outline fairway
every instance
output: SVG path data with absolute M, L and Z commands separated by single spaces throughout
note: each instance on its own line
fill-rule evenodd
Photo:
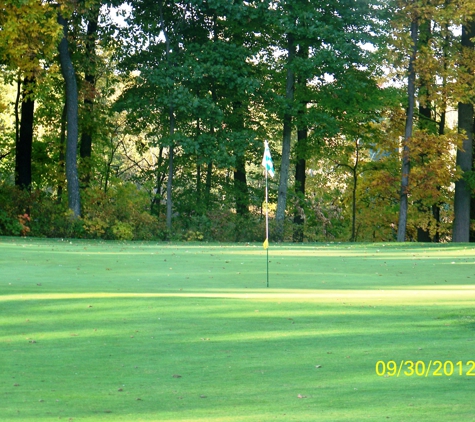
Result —
M 475 384 L 475 250 L 472 244 L 338 244 L 272 245 L 269 251 L 270 287 L 266 289 L 266 255 L 261 244 L 148 243 L 0 238 L 0 421 L 200 421 L 205 422 L 334 421 L 474 421 L 473 402 Z

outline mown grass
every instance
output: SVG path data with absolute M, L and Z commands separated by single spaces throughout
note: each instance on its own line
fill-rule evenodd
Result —
M 472 367 L 466 363 L 475 359 L 475 252 L 472 245 L 429 245 L 409 244 L 272 246 L 270 252 L 270 287 L 266 289 L 265 254 L 260 245 L 231 245 L 128 243 L 0 238 L 0 420 L 5 421 L 220 421 L 474 421 L 473 400 L 475 377 L 465 375 Z M 406 376 L 403 369 L 399 376 L 378 376 L 375 372 L 376 361 L 462 362 L 462 376 L 457 365 L 452 376 Z

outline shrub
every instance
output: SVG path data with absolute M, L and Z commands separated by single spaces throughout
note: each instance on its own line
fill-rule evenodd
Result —
M 83 194 L 83 212 L 84 228 L 87 237 L 122 240 L 149 240 L 163 238 L 163 226 L 159 222 L 158 218 L 149 214 L 149 197 L 132 184 L 128 183 L 111 188 L 107 193 L 97 188 L 88 188 Z

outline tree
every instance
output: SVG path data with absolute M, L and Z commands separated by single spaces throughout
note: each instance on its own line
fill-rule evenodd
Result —
M 397 241 L 404 242 L 406 237 L 407 216 L 408 208 L 409 175 L 410 171 L 410 144 L 413 128 L 415 101 L 415 86 L 416 80 L 415 67 L 415 63 L 418 46 L 417 47 L 418 27 L 418 17 L 415 11 L 413 11 L 410 30 L 412 45 L 412 52 L 409 60 L 407 93 L 408 97 L 408 103 L 402 158 L 401 186 L 400 191 L 400 205 L 398 226 Z
M 433 80 L 434 76 L 431 72 L 421 72 L 419 84 L 419 93 L 418 97 L 419 103 L 418 116 L 418 128 L 429 133 L 433 134 L 437 133 L 437 123 L 435 119 L 433 106 L 431 101 L 434 82 Z M 433 35 L 432 26 L 432 21 L 429 19 L 421 20 L 419 27 L 419 48 L 422 57 L 424 50 L 431 50 L 430 42 Z M 420 242 L 428 242 L 433 241 L 428 230 L 422 227 L 417 227 L 417 240 Z M 429 210 L 433 212 L 435 217 L 437 214 L 437 208 L 436 204 L 428 209 L 418 204 L 420 213 L 427 213 Z
M 295 173 L 294 192 L 296 205 L 294 211 L 294 223 L 293 242 L 303 242 L 304 238 L 304 217 L 303 206 L 305 197 L 306 169 L 306 163 L 309 153 L 309 136 L 308 107 L 311 96 L 307 87 L 309 75 L 300 73 L 296 77 L 296 87 L 297 95 L 300 106 L 296 117 L 297 123 L 297 142 L 295 146 Z M 303 42 L 299 47 L 297 54 L 298 59 L 308 60 L 310 50 Z
M 21 105 L 21 124 L 16 138 L 15 149 L 16 153 L 15 158 L 15 185 L 23 189 L 30 190 L 32 181 L 31 165 L 33 138 L 34 116 L 34 96 L 33 91 L 35 84 L 35 79 L 26 77 L 23 81 L 23 89 Z M 22 83 L 18 82 L 19 90 Z
M 468 242 L 470 231 L 470 211 L 471 189 L 466 176 L 472 169 L 473 165 L 473 144 L 474 116 L 473 103 L 466 101 L 460 101 L 458 105 L 458 122 L 459 130 L 466 135 L 461 147 L 457 151 L 457 164 L 465 176 L 456 181 L 455 186 L 454 209 L 453 238 L 453 242 Z M 475 36 L 475 24 L 471 20 L 462 26 L 462 48 L 470 57 L 474 49 L 474 44 L 472 40 Z
M 334 171 L 346 173 L 344 177 L 348 177 L 346 201 L 350 203 L 350 225 L 351 229 L 349 240 L 355 242 L 358 236 L 358 226 L 362 226 L 366 223 L 362 221 L 357 224 L 357 216 L 360 203 L 358 196 L 360 196 L 360 179 L 362 175 L 371 175 L 376 169 L 375 163 L 376 159 L 375 151 L 382 147 L 382 139 L 388 135 L 378 123 L 385 119 L 388 111 L 393 104 L 399 100 L 398 92 L 391 88 L 380 88 L 369 70 L 362 70 L 356 68 L 345 71 L 345 78 L 335 79 L 332 83 L 322 87 L 322 98 L 319 105 L 327 115 L 332 116 L 335 127 L 333 133 L 328 130 L 322 153 L 334 166 Z
M 232 182 L 225 176 L 223 188 L 227 197 L 234 199 L 233 207 L 238 215 L 245 216 L 249 213 L 250 200 L 246 176 L 247 151 L 254 146 L 255 133 L 259 131 L 259 125 L 251 116 L 251 109 L 256 110 L 259 106 L 252 102 L 253 94 L 258 86 L 255 76 L 254 66 L 250 59 L 256 48 L 253 43 L 254 34 L 247 24 L 244 28 L 238 22 L 244 16 L 257 27 L 257 20 L 251 9 L 242 2 L 209 4 L 201 2 L 161 3 L 161 8 L 146 2 L 135 2 L 131 23 L 138 33 L 151 39 L 149 44 L 142 47 L 134 42 L 123 65 L 126 70 L 141 72 L 126 89 L 118 105 L 128 110 L 129 121 L 145 127 L 143 116 L 152 114 L 160 117 L 149 120 L 155 126 L 154 131 L 158 135 L 158 144 L 165 146 L 170 159 L 170 142 L 174 145 L 173 152 L 175 160 L 174 170 L 167 179 L 170 184 L 177 173 L 189 177 L 192 171 L 195 184 L 175 187 L 175 197 L 184 199 L 179 211 L 181 215 L 203 214 L 203 204 L 190 203 L 189 198 L 203 198 L 205 203 L 209 203 L 213 175 L 220 171 L 233 175 Z M 170 137 L 170 131 L 165 129 L 163 116 L 170 116 L 170 103 L 174 110 L 174 134 Z M 205 194 L 201 197 L 202 168 L 206 164 Z M 156 16 L 153 11 L 164 17 L 159 27 L 153 25 Z M 183 169 L 179 163 L 186 163 Z
M 23 2 L 8 1 L 5 4 L 0 15 L 0 26 L 2 30 L 2 36 L 0 40 L 0 62 L 9 70 L 3 75 L 7 78 L 14 76 L 17 81 L 18 87 L 16 113 L 17 124 L 15 146 L 15 184 L 23 189 L 30 189 L 32 181 L 32 151 L 34 128 L 34 103 L 37 79 L 44 73 L 41 63 L 51 61 L 58 38 L 59 28 L 54 18 L 54 11 L 49 5 L 37 0 L 27 0 Z M 21 106 L 21 120 L 17 115 Z
M 291 113 L 293 105 L 295 85 L 295 73 L 293 68 L 296 52 L 296 45 L 293 32 L 287 35 L 287 60 L 285 97 L 286 101 L 286 110 L 284 111 L 283 124 L 282 158 L 280 166 L 279 179 L 278 199 L 276 215 L 276 238 L 280 241 L 284 241 L 284 223 L 287 200 L 287 192 L 289 175 L 290 161 L 290 153 L 292 130 L 292 115 Z
M 282 82 L 281 97 L 279 114 L 282 119 L 283 125 L 278 204 L 276 214 L 276 238 L 280 240 L 284 239 L 284 223 L 287 204 L 287 188 L 289 179 L 292 133 L 299 120 L 297 115 L 305 115 L 303 104 L 308 101 L 317 104 L 318 86 L 324 85 L 328 79 L 336 76 L 344 78 L 345 70 L 357 65 L 366 66 L 367 52 L 361 48 L 364 43 L 375 40 L 375 35 L 379 32 L 377 19 L 373 19 L 376 9 L 372 2 L 358 3 L 348 1 L 327 3 L 323 6 L 314 2 L 306 1 L 296 2 L 284 1 L 277 4 L 275 10 L 271 14 L 276 47 L 285 52 L 285 65 L 280 65 Z M 295 99 L 295 84 L 297 76 L 302 86 L 306 80 L 311 81 L 313 87 L 311 96 L 302 102 Z M 304 164 L 300 157 L 300 166 Z M 304 130 L 305 125 L 298 128 Z
M 68 205 L 75 218 L 79 217 L 81 212 L 79 182 L 77 164 L 77 157 L 78 135 L 79 130 L 78 123 L 78 92 L 77 88 L 76 75 L 69 51 L 68 34 L 68 21 L 62 16 L 62 12 L 58 13 L 58 23 L 63 27 L 63 37 L 59 45 L 59 53 L 62 73 L 64 78 L 65 84 L 66 117 L 67 121 L 66 158 L 66 170 L 68 197 Z
M 96 43 L 98 38 L 100 3 L 93 4 L 87 14 L 87 25 L 85 45 L 85 63 L 84 90 L 85 92 L 83 101 L 85 114 L 81 128 L 80 151 L 83 167 L 83 174 L 82 179 L 85 186 L 89 185 L 91 177 L 92 165 L 91 161 L 93 137 L 94 133 L 94 104 L 97 93 L 97 80 L 98 56 L 96 50 Z

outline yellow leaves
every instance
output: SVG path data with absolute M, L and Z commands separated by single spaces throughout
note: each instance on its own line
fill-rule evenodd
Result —
M 462 48 L 454 59 L 453 72 L 453 79 L 448 86 L 451 95 L 454 99 L 455 102 L 471 103 L 475 93 L 475 51 L 467 48 Z
M 423 203 L 430 206 L 441 201 L 444 194 L 446 194 L 446 190 L 458 177 L 455 162 L 455 151 L 462 141 L 462 136 L 454 132 L 450 132 L 444 135 L 431 134 L 426 131 L 415 131 L 414 135 L 410 140 L 410 159 L 411 163 L 410 186 L 410 191 L 411 201 Z
M 10 3 L 5 5 L 3 13 L 0 17 L 0 24 L 2 28 L 2 35 L 0 38 L 0 60 L 4 61 L 12 68 L 18 68 L 26 74 L 30 74 L 36 72 L 39 66 L 41 60 L 48 60 L 52 58 L 56 51 L 61 35 L 61 29 L 56 20 L 56 14 L 52 7 L 38 0 L 28 0 L 17 6 Z
M 410 35 L 410 25 L 412 20 L 416 19 L 419 25 L 419 36 L 415 66 L 419 86 L 425 85 L 427 89 L 423 98 L 417 98 L 423 103 L 431 101 L 440 109 L 444 108 L 448 98 L 455 103 L 473 98 L 475 94 L 475 53 L 460 47 L 460 34 L 455 28 L 472 21 L 475 14 L 475 0 L 459 0 L 455 1 L 437 0 L 400 0 L 397 4 L 397 9 L 391 21 L 392 27 L 388 59 L 393 67 L 399 71 L 397 77 L 406 77 L 408 63 L 413 45 Z
M 2 113 L 8 108 L 7 103 L 7 102 L 4 97 L 3 92 L 0 91 L 0 114 Z

